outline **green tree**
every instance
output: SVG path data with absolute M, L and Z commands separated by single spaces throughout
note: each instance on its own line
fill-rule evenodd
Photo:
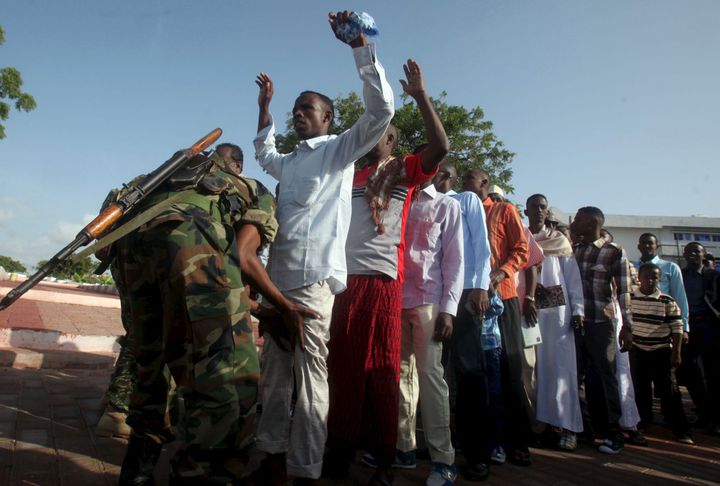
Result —
M 25 266 L 21 263 L 7 256 L 0 255 L 0 265 L 8 272 L 26 272 L 27 270 Z
M 89 256 L 77 262 L 73 262 L 67 261 L 63 264 L 55 268 L 49 275 L 58 279 L 68 280 L 72 280 L 80 282 L 84 282 L 89 280 L 93 280 L 93 272 L 96 267 L 98 262 Z M 42 260 L 35 265 L 38 269 L 45 264 L 48 260 Z
M 21 89 L 23 82 L 20 72 L 16 68 L 10 67 L 0 68 L 0 120 L 4 121 L 8 119 L 11 106 L 9 104 L 13 102 L 16 110 L 28 112 L 36 108 L 36 100 L 29 94 L 22 91 Z M 0 140 L 6 137 L 3 124 L 0 123 Z M 4 31 L 0 25 L 0 44 L 4 43 L 5 38 Z
M 480 106 L 469 109 L 463 106 L 448 104 L 445 100 L 447 94 L 443 91 L 439 97 L 431 100 L 444 126 L 450 142 L 450 152 L 446 158 L 448 162 L 454 164 L 460 174 L 472 168 L 481 168 L 487 170 L 493 177 L 495 184 L 512 193 L 513 187 L 510 182 L 513 174 L 511 166 L 514 153 L 506 149 L 503 143 L 494 135 L 492 122 L 483 118 L 484 114 Z M 407 95 L 401 95 L 402 105 L 396 108 L 396 112 L 393 122 L 400 131 L 398 149 L 398 153 L 408 153 L 421 144 L 426 142 L 424 124 L 418 108 Z M 335 119 L 330 134 L 338 134 L 348 129 L 360 116 L 364 110 L 363 102 L 357 92 L 351 92 L 345 97 L 339 96 L 334 99 L 335 111 Z M 286 133 L 278 135 L 276 141 L 278 149 L 281 153 L 290 152 L 299 140 L 292 127 L 292 118 L 290 113 L 286 125 Z

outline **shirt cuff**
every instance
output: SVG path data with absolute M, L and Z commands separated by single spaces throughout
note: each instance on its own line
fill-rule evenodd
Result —
M 256 142 L 263 142 L 275 134 L 275 129 L 274 120 L 271 114 L 270 117 L 270 124 L 265 127 L 259 131 L 258 131 L 256 136 L 254 140 Z
M 374 65 L 376 58 L 376 49 L 374 43 L 371 43 L 366 46 L 358 47 L 352 49 L 357 68 L 361 69 L 365 67 Z
M 442 300 L 439 306 L 439 312 L 443 312 L 455 316 L 457 315 L 457 310 L 459 303 L 455 301 L 447 300 Z

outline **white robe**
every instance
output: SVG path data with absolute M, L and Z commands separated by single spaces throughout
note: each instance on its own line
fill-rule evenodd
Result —
M 538 421 L 575 432 L 583 432 L 583 425 L 580 405 L 574 332 L 571 326 L 572 315 L 584 315 L 584 300 L 580 273 L 574 256 L 563 257 L 545 256 L 539 280 L 544 287 L 562 285 L 567 305 L 539 310 L 538 317 L 543 343 L 537 347 L 536 375 L 537 375 L 536 417 Z
M 616 372 L 620 397 L 622 414 L 619 423 L 620 427 L 624 429 L 635 429 L 640 420 L 639 413 L 636 404 L 628 352 L 620 353 L 619 340 L 619 336 L 622 325 L 621 322 L 621 314 L 619 305 L 616 301 L 615 306 L 615 315 L 619 317 L 615 320 L 616 338 Z

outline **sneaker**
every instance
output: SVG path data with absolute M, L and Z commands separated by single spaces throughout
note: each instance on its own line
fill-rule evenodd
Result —
M 684 444 L 693 445 L 694 443 L 693 439 L 688 435 L 686 434 L 682 434 L 680 435 L 676 435 L 675 438 L 677 441 Z
M 562 433 L 558 442 L 558 448 L 562 450 L 569 451 L 574 451 L 577 447 L 577 437 L 575 433 L 567 430 L 564 430 Z
M 440 463 L 433 463 L 431 472 L 426 481 L 426 486 L 450 486 L 454 484 L 457 478 L 457 469 L 455 465 L 448 465 Z
M 412 469 L 416 468 L 417 463 L 415 451 L 403 452 L 399 450 L 396 450 L 395 462 L 392 466 L 396 468 L 407 469 Z
M 506 454 L 502 446 L 496 446 L 491 453 L 490 457 L 490 461 L 495 464 L 500 465 L 504 464 L 506 460 Z
M 364 453 L 361 457 L 361 463 L 366 466 L 370 468 L 377 469 L 378 465 L 377 461 L 372 454 L 368 453 Z
M 623 451 L 624 445 L 620 442 L 616 440 L 605 439 L 602 444 L 598 446 L 598 451 L 607 454 L 617 454 Z

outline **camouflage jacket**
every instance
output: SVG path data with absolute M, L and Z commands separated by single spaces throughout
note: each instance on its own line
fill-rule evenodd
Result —
M 214 151 L 207 159 L 207 165 L 203 166 L 204 174 L 197 182 L 186 187 L 163 184 L 139 206 L 137 214 L 161 202 L 179 191 L 185 193 L 168 208 L 150 221 L 141 226 L 137 231 L 146 231 L 166 222 L 187 220 L 197 207 L 208 214 L 218 233 L 218 239 L 230 242 L 235 240 L 228 232 L 236 231 L 243 224 L 254 224 L 258 229 L 262 239 L 261 249 L 273 242 L 279 226 L 275 218 L 275 200 L 266 187 L 256 180 L 235 175 Z M 122 189 L 112 189 L 103 203 L 103 208 L 122 197 L 128 189 L 137 184 L 145 175 L 140 175 L 135 178 Z

